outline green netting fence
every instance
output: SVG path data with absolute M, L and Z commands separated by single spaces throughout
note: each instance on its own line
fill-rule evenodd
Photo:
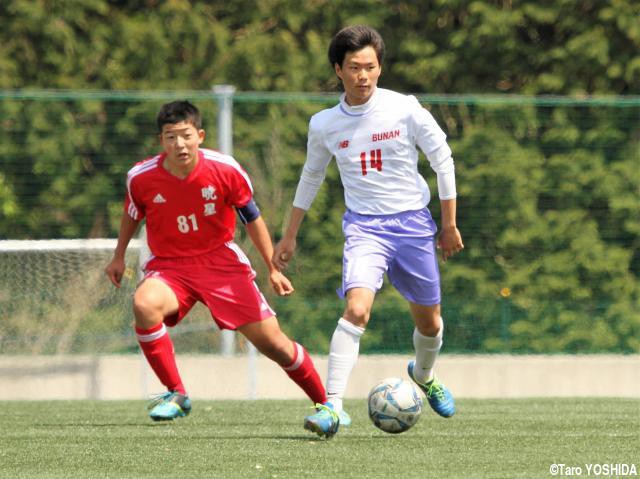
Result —
M 446 352 L 581 353 L 605 352 L 630 353 L 640 352 L 640 97 L 591 97 L 585 98 L 416 94 L 446 132 L 454 154 L 458 188 L 458 221 L 466 251 L 441 265 Z M 161 103 L 182 97 L 197 103 L 204 115 L 207 147 L 217 148 L 220 96 L 212 91 L 19 91 L 0 91 L 0 239 L 116 238 L 127 171 L 134 163 L 159 151 L 154 118 Z M 100 272 L 110 252 L 79 261 L 70 274 L 72 259 L 34 252 L 21 258 L 0 251 L 0 353 L 128 352 L 136 348 L 131 330 L 130 291 L 110 290 Z M 276 240 L 280 236 L 305 156 L 307 124 L 312 114 L 335 103 L 336 94 L 236 92 L 233 96 L 233 154 L 251 175 L 257 200 Z M 296 259 L 289 272 L 297 291 L 293 297 L 282 299 L 269 295 L 285 330 L 315 353 L 324 353 L 343 306 L 335 293 L 341 273 L 343 193 L 334 164 L 302 227 Z M 408 352 L 411 348 L 411 322 L 405 301 L 387 284 L 377 296 L 369 328 L 361 347 L 362 352 Z M 218 348 L 218 337 L 205 311 L 200 310 L 173 331 L 179 351 L 210 352 Z M 263 266 L 241 230 L 236 240 L 251 256 L 264 292 L 269 292 Z M 424 160 L 420 167 L 432 190 L 431 212 L 439 219 L 435 177 Z M 101 296 L 81 307 L 78 298 Z

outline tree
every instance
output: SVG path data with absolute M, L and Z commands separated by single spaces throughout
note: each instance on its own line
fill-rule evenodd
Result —
M 180 96 L 192 99 L 204 110 L 209 147 L 215 147 L 217 105 L 208 91 L 214 83 L 233 83 L 239 91 L 234 108 L 234 155 L 253 177 L 257 200 L 276 235 L 280 230 L 305 157 L 306 133 L 309 116 L 335 101 L 335 97 L 291 101 L 247 92 L 335 92 L 336 81 L 325 52 L 331 35 L 347 24 L 368 23 L 379 29 L 388 45 L 380 86 L 418 94 L 448 134 L 456 162 L 459 195 L 459 222 L 467 246 L 464 253 L 442 267 L 445 315 L 450 345 L 454 350 L 583 351 L 640 351 L 640 221 L 640 183 L 637 97 L 580 99 L 590 95 L 620 96 L 640 91 L 640 6 L 630 0 L 543 3 L 480 0 L 475 2 L 322 0 L 301 4 L 290 0 L 268 0 L 247 2 L 74 0 L 45 2 L 6 0 L 0 4 L 0 157 L 0 225 L 3 237 L 24 238 L 115 236 L 121 212 L 125 173 L 133 163 L 157 152 L 154 117 L 161 103 Z M 342 189 L 334 166 L 305 220 L 294 271 L 299 295 L 286 301 L 275 300 L 292 334 L 318 350 L 324 348 L 342 305 L 333 292 L 340 280 Z M 385 351 L 395 330 L 385 318 L 406 318 L 403 303 L 392 289 L 384 289 L 377 298 L 371 333 L 363 342 L 363 350 Z M 461 94 L 572 95 L 568 98 L 512 96 L 441 98 L 438 93 Z M 424 161 L 421 168 L 436 193 L 433 175 Z M 437 218 L 439 210 L 435 193 L 431 208 Z M 396 338 L 393 348 L 410 347 Z M 57 89 L 32 94 L 29 89 Z

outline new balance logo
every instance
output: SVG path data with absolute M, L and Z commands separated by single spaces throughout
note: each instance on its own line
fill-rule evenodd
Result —
M 154 203 L 166 203 L 166 199 L 159 193 L 154 197 L 153 202 Z

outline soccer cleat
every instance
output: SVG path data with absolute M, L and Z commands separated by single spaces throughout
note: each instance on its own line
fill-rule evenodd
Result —
M 350 426 L 352 421 L 350 415 L 345 411 L 343 410 L 339 412 L 339 422 L 340 426 L 346 427 Z
M 323 404 L 315 404 L 316 413 L 312 415 L 305 417 L 304 422 L 304 428 L 315 433 L 319 436 L 329 439 L 333 437 L 338 431 L 340 420 L 339 414 L 335 412 L 331 404 L 329 403 Z
M 434 411 L 441 416 L 447 418 L 453 416 L 455 413 L 455 404 L 454 399 L 450 391 L 435 377 L 429 382 L 422 384 L 417 381 L 413 376 L 413 372 L 415 361 L 411 360 L 408 365 L 408 373 L 410 377 L 422 390 L 425 394 L 429 404 Z
M 155 421 L 163 421 L 172 420 L 179 417 L 184 417 L 190 413 L 191 409 L 191 401 L 187 396 L 174 391 L 171 391 L 154 396 L 148 408 L 150 410 L 149 416 Z

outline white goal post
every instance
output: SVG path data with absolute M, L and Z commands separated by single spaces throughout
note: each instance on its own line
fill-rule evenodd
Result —
M 48 239 L 44 240 L 0 240 L 0 251 L 4 253 L 11 252 L 40 251 L 86 250 L 114 250 L 117 243 L 117 239 Z M 140 246 L 140 239 L 132 239 L 128 248 L 138 249 Z

